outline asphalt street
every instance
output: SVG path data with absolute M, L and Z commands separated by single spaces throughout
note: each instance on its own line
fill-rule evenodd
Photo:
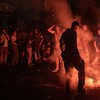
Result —
M 65 84 L 65 76 L 64 69 L 62 68 L 60 68 L 60 70 L 54 73 L 51 71 L 54 70 L 54 65 L 51 63 L 45 62 L 47 61 L 43 61 L 38 63 L 37 63 L 29 67 L 26 65 L 21 65 L 21 64 L 17 66 L 13 66 L 9 65 L 5 66 L 0 66 L 0 100 L 96 100 L 100 100 L 100 88 L 96 88 L 92 89 L 91 88 L 87 89 L 85 94 L 79 94 L 75 91 L 69 94 L 66 93 Z

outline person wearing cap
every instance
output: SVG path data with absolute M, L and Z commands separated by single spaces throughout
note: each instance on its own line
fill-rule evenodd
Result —
M 71 80 L 70 79 L 70 75 L 69 73 L 70 71 L 71 66 L 72 68 L 75 67 L 75 68 L 78 72 L 78 81 L 77 92 L 80 93 L 84 93 L 85 91 L 84 87 L 85 83 L 85 65 L 84 61 L 81 57 L 78 50 L 77 45 L 77 33 L 76 31 L 79 26 L 79 23 L 77 21 L 73 21 L 75 22 L 72 22 L 71 27 L 66 29 L 64 33 L 62 35 L 60 39 L 60 47 L 62 51 L 61 55 L 63 59 L 64 63 L 64 67 L 66 72 L 67 79 L 66 80 L 66 89 L 67 93 L 70 93 L 71 91 L 70 84 Z M 65 50 L 62 50 L 62 42 L 64 42 L 65 48 Z

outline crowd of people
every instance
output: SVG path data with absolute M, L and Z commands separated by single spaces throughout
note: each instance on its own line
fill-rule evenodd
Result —
M 59 25 L 60 24 L 56 24 L 54 25 L 49 27 L 46 31 L 50 34 L 45 33 L 47 34 L 49 39 L 48 38 L 46 42 L 45 36 L 42 32 L 39 27 L 35 27 L 28 32 L 22 31 L 18 31 L 17 29 L 13 29 L 13 30 L 9 32 L 6 28 L 2 28 L 0 32 L 0 66 L 7 65 L 11 64 L 12 66 L 16 66 L 19 64 L 24 64 L 24 63 L 30 66 L 34 65 L 35 62 L 47 61 L 54 60 L 55 62 L 55 70 L 51 71 L 53 72 L 57 72 L 59 69 L 60 64 L 63 63 L 65 70 L 67 74 L 66 87 L 67 92 L 69 93 L 70 91 L 70 78 L 68 75 L 68 74 L 70 67 L 74 67 L 77 69 L 78 73 L 78 85 L 77 90 L 79 93 L 83 93 L 84 92 L 85 78 L 85 63 L 83 59 L 82 59 L 78 50 L 77 43 L 77 35 L 76 31 L 79 25 L 79 23 L 75 21 L 74 21 L 69 29 L 66 29 L 66 30 Z M 96 42 L 95 44 L 98 48 L 97 50 L 99 49 L 98 42 L 100 37 L 96 38 Z M 50 36 L 50 35 L 48 35 L 51 34 L 51 39 Z
M 35 28 L 37 27 L 34 28 L 30 31 L 27 33 L 23 31 L 18 31 L 15 29 L 13 29 L 10 33 L 4 28 L 1 29 L 0 36 L 0 64 L 1 66 L 11 64 L 12 66 L 16 66 L 20 63 L 28 62 L 27 63 L 28 67 L 29 66 L 33 65 L 36 61 L 45 60 L 49 57 L 51 51 L 50 46 L 51 46 L 50 42 L 45 42 L 44 36 L 43 35 L 39 28 Z

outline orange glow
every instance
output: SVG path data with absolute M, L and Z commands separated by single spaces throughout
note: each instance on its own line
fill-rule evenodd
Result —
M 99 80 L 95 83 L 94 83 L 92 78 L 90 78 L 86 77 L 86 86 L 85 87 L 93 88 L 100 87 L 100 80 Z
M 100 64 L 98 60 L 98 56 L 97 54 L 95 58 L 95 54 L 96 54 L 95 51 L 96 48 L 95 47 L 93 51 L 92 49 L 94 48 L 90 47 L 89 42 L 93 40 L 94 39 L 94 35 L 93 37 L 92 32 L 91 32 L 87 29 L 89 28 L 85 26 L 87 25 L 83 26 L 83 27 L 78 29 L 77 31 L 78 35 L 78 48 L 81 55 L 85 62 L 85 70 L 86 78 L 85 87 L 92 87 L 90 88 L 100 87 L 100 72 L 99 74 L 100 70 L 100 66 L 99 68 Z M 91 62 L 89 62 L 90 59 L 91 61 L 91 59 L 95 59 Z M 94 55 L 93 58 L 91 55 Z M 93 43 L 92 45 L 94 45 Z M 91 56 L 91 58 L 89 57 Z

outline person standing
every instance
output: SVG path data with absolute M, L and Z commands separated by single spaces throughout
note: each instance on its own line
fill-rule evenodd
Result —
M 71 27 L 65 30 L 65 31 L 62 35 L 60 39 L 60 47 L 62 51 L 61 55 L 63 59 L 64 63 L 65 70 L 67 75 L 66 84 L 66 89 L 67 93 L 70 93 L 71 92 L 70 83 L 70 76 L 68 76 L 68 73 L 70 69 L 70 67 L 75 67 L 78 72 L 78 81 L 77 92 L 80 93 L 84 93 L 85 91 L 84 87 L 85 83 L 85 65 L 84 61 L 81 57 L 78 50 L 77 45 L 77 35 L 76 31 L 79 26 L 79 23 L 77 21 L 73 21 Z M 65 50 L 63 52 L 62 48 L 62 44 L 64 41 L 65 46 Z
M 44 38 L 39 28 L 35 28 L 34 31 L 34 40 L 33 49 L 34 57 L 35 61 L 39 61 L 41 58 L 40 50 L 43 42 L 44 40 Z
M 48 32 L 49 32 L 54 35 L 54 51 L 52 57 L 53 55 L 53 59 L 55 56 L 55 60 L 56 66 L 55 70 L 51 71 L 53 72 L 57 72 L 59 69 L 61 61 L 62 63 L 61 54 L 60 43 L 59 42 L 61 34 L 62 36 L 62 31 L 59 25 L 54 25 L 48 28 Z
M 11 54 L 12 52 L 12 61 L 11 62 L 13 66 L 19 65 L 18 64 L 19 57 L 18 46 L 17 33 L 17 32 L 18 31 L 14 30 L 11 36 L 11 40 L 12 50 Z
M 4 65 L 3 64 L 3 59 L 4 61 L 3 56 L 3 51 L 4 39 L 4 34 L 2 32 L 0 35 L 0 66 Z
M 33 33 L 34 32 L 30 31 L 28 36 L 27 39 L 27 43 L 26 47 L 27 53 L 27 60 L 28 66 L 31 66 L 33 61 L 33 53 L 32 55 L 33 50 L 32 46 L 34 41 L 33 40 Z
M 3 52 L 2 51 L 3 58 L 2 56 L 3 60 L 3 62 L 6 66 L 7 64 L 8 52 L 8 44 L 10 40 L 10 38 L 8 34 L 7 33 L 6 29 L 3 29 L 2 32 L 4 41 L 3 48 L 2 46 Z

